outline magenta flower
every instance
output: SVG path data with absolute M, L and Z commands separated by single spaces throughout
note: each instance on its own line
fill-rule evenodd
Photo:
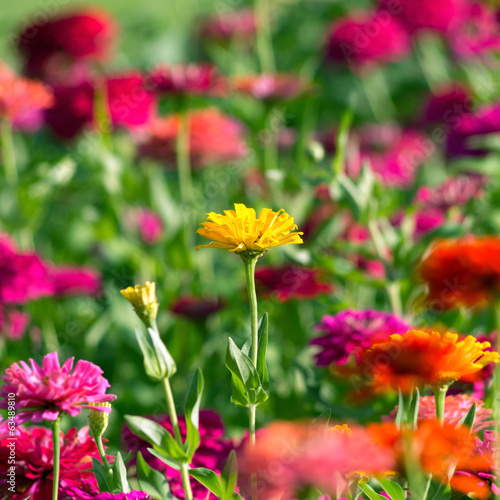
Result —
M 410 326 L 402 319 L 393 314 L 374 310 L 362 310 L 358 311 L 349 309 L 336 314 L 324 316 L 315 329 L 323 333 L 322 337 L 316 337 L 311 341 L 311 345 L 320 347 L 320 351 L 315 354 L 316 366 L 328 366 L 332 364 L 345 364 L 351 355 L 362 349 L 368 348 L 376 339 L 396 333 L 403 333 L 409 330 Z
M 396 3 L 391 0 L 381 0 L 380 5 L 380 10 L 393 17 L 397 16 L 410 32 L 415 32 L 427 29 L 445 33 L 457 27 L 466 20 L 468 0 L 442 0 L 438 1 L 430 0 L 400 0 Z
M 295 265 L 285 265 L 280 267 L 262 267 L 258 268 L 255 274 L 255 280 L 257 288 L 264 296 L 271 297 L 276 297 L 279 301 L 284 302 L 293 299 L 311 299 L 320 295 L 330 294 L 333 290 L 332 285 L 325 282 L 325 276 L 321 269 L 317 268 L 307 268 Z
M 164 233 L 164 225 L 160 216 L 156 213 L 144 207 L 139 207 L 141 208 L 132 209 L 127 213 L 126 220 L 128 225 L 133 229 L 137 230 L 140 238 L 144 244 L 149 245 L 155 244 L 161 238 Z
M 61 297 L 79 295 L 97 295 L 100 291 L 102 286 L 99 272 L 92 270 L 94 269 L 65 266 L 52 269 L 52 281 L 54 285 L 54 295 Z
M 280 73 L 275 74 L 244 75 L 234 77 L 232 81 L 232 86 L 236 91 L 263 101 L 286 101 L 295 99 L 310 91 L 312 87 L 298 76 Z
M 493 426 L 496 423 L 491 419 L 493 410 L 484 408 L 484 402 L 464 394 L 446 396 L 445 405 L 444 422 L 457 426 L 466 415 L 475 401 L 476 404 L 476 414 L 474 422 L 473 432 L 477 433 Z M 435 420 L 436 414 L 435 400 L 434 396 L 425 396 L 420 399 L 418 415 L 418 421 L 427 420 Z M 396 406 L 389 416 L 382 419 L 385 421 L 394 421 L 398 410 L 398 406 Z
M 467 13 L 463 22 L 448 34 L 448 40 L 455 54 L 461 58 L 471 58 L 492 52 L 498 52 L 500 49 L 500 27 L 494 11 L 486 4 L 479 2 L 471 2 L 467 7 Z
M 335 22 L 329 31 L 326 51 L 329 59 L 333 62 L 347 63 L 356 69 L 373 65 L 379 63 L 388 63 L 397 61 L 409 54 L 411 48 L 409 36 L 404 28 L 396 18 L 386 13 L 376 13 L 360 12 L 353 16 L 343 18 Z
M 29 421 L 38 423 L 44 420 L 55 421 L 63 412 L 75 417 L 79 414 L 82 408 L 87 408 L 91 402 L 104 402 L 114 400 L 116 396 L 105 393 L 110 384 L 102 375 L 102 370 L 91 362 L 79 360 L 73 370 L 74 357 L 69 359 L 61 366 L 56 352 L 45 355 L 41 367 L 32 358 L 29 365 L 23 361 L 11 365 L 5 372 L 3 379 L 4 384 L 0 390 L 0 394 L 3 398 L 0 407 L 7 408 L 6 396 L 10 393 L 16 394 L 16 408 L 19 413 L 18 419 L 20 424 Z M 95 409 L 109 412 L 109 409 L 91 406 Z
M 170 309 L 174 314 L 188 318 L 197 321 L 204 320 L 221 309 L 225 303 L 220 299 L 216 299 L 199 297 L 184 295 L 175 300 L 171 305 Z
M 119 493 L 115 494 L 111 493 L 102 493 L 96 496 L 94 500 L 154 500 L 148 494 L 142 491 L 133 490 L 129 493 Z
M 148 89 L 155 93 L 165 95 L 219 95 L 224 91 L 225 85 L 222 78 L 216 71 L 214 66 L 210 64 L 186 64 L 182 65 L 170 66 L 161 65 L 156 67 L 147 78 L 148 82 Z
M 204 467 L 212 470 L 219 474 L 222 470 L 234 445 L 232 441 L 224 436 L 224 426 L 220 417 L 214 412 L 210 410 L 200 410 L 199 429 L 201 440 L 200 445 L 193 457 L 192 467 Z M 139 450 L 151 467 L 165 472 L 172 493 L 176 498 L 185 499 L 180 472 L 168 466 L 150 454 L 147 450 L 150 445 L 133 434 L 126 425 L 123 430 L 123 440 L 126 448 L 135 455 Z M 198 500 L 203 500 L 207 499 L 208 491 L 198 481 L 191 479 L 194 498 Z M 150 418 L 160 424 L 173 434 L 173 430 L 170 421 L 170 417 L 166 415 L 156 415 Z M 182 438 L 186 436 L 185 418 L 181 415 L 179 422 Z M 216 500 L 215 496 L 210 493 L 210 500 Z
M 46 500 L 52 498 L 53 470 L 53 449 L 52 434 L 49 428 L 41 427 L 33 427 L 25 428 L 19 425 L 16 440 L 16 493 L 9 496 L 7 489 L 8 456 L 10 451 L 8 446 L 11 442 L 7 437 L 0 442 L 0 500 L 22 500 L 31 495 L 31 500 Z M 93 438 L 89 436 L 88 426 L 78 431 L 74 427 L 65 434 L 61 433 L 60 477 L 59 490 L 59 500 L 92 500 L 98 493 L 98 486 L 92 471 L 92 457 L 99 458 L 99 454 Z
M 470 113 L 472 109 L 473 101 L 468 91 L 458 85 L 455 84 L 451 85 L 446 85 L 438 88 L 428 100 L 425 109 L 423 119 L 426 124 L 443 124 L 450 127 L 455 127 L 460 124 L 461 118 L 464 114 Z
M 446 221 L 446 216 L 444 211 L 440 208 L 429 206 L 427 206 L 417 211 L 413 214 L 413 234 L 416 239 L 442 226 Z M 390 220 L 395 227 L 400 227 L 404 219 L 405 215 L 405 211 L 400 211 Z
M 30 319 L 29 315 L 20 311 L 6 307 L 0 304 L 0 336 L 12 340 L 17 340 L 23 337 Z
M 249 40 L 253 39 L 256 31 L 256 22 L 253 9 L 243 9 L 228 12 L 224 12 L 218 15 L 205 19 L 202 24 L 201 30 L 201 34 L 203 38 L 210 41 L 227 42 L 231 41 L 232 39 Z

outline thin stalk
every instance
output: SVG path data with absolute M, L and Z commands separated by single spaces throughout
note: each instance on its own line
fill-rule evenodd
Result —
M 2 116 L 0 124 L 0 136 L 2 160 L 4 166 L 6 183 L 10 186 L 15 186 L 18 181 L 18 176 L 13 139 L 12 126 L 11 121 L 6 116 Z
M 254 8 L 257 27 L 256 39 L 257 49 L 262 73 L 269 73 L 276 72 L 272 40 L 269 0 L 254 0 Z
M 96 443 L 101 459 L 107 471 L 110 472 L 112 471 L 112 468 L 107 459 L 104 448 L 101 435 L 97 436 L 93 436 Z
M 52 423 L 52 428 L 53 450 L 53 481 L 52 500 L 58 500 L 59 481 L 60 469 L 60 416 L 54 421 Z
M 448 388 L 447 384 L 443 386 L 433 388 L 434 396 L 435 396 L 436 416 L 437 419 L 442 425 L 444 421 L 445 399 Z

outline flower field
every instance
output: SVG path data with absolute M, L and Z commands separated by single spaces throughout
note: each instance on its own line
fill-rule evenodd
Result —
M 500 8 L 494 0 L 194 0 L 136 3 L 114 0 L 88 5 L 71 1 L 39 2 L 24 0 L 6 9 L 0 28 L 0 500 L 337 500 L 483 500 L 499 497 L 500 354 Z

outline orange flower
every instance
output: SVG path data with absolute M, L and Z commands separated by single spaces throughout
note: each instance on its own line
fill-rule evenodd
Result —
M 500 238 L 492 236 L 484 237 L 471 237 L 455 240 L 440 240 L 433 245 L 423 257 L 420 267 L 420 276 L 428 285 L 427 303 L 438 311 L 458 307 L 484 307 L 491 303 L 500 291 Z
M 53 104 L 53 96 L 51 92 L 45 85 L 40 82 L 20 77 L 14 74 L 7 66 L 0 65 L 0 115 L 7 117 L 12 122 L 23 117 L 28 113 L 34 112 L 51 107 Z
M 479 342 L 472 336 L 461 338 L 456 334 L 411 330 L 402 335 L 395 334 L 386 339 L 378 341 L 365 351 L 361 353 L 356 372 L 372 380 L 377 389 L 400 389 L 404 392 L 411 392 L 414 386 L 429 384 L 434 387 L 439 387 L 450 384 L 463 376 L 477 372 L 489 363 L 499 361 L 499 353 L 484 350 L 491 346 L 488 342 Z

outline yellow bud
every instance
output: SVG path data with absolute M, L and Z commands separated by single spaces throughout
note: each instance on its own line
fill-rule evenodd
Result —
M 108 425 L 109 417 L 109 413 L 104 411 L 95 410 L 89 409 L 89 426 L 93 436 L 96 437 L 102 436 L 106 429 Z M 101 403 L 89 403 L 90 406 L 95 406 L 102 407 L 111 408 L 111 404 L 107 402 Z
M 159 306 L 156 296 L 155 283 L 147 281 L 144 285 L 135 285 L 135 287 L 131 286 L 125 289 L 121 290 L 121 294 L 130 302 L 139 318 L 149 326 L 150 322 L 156 319 Z

